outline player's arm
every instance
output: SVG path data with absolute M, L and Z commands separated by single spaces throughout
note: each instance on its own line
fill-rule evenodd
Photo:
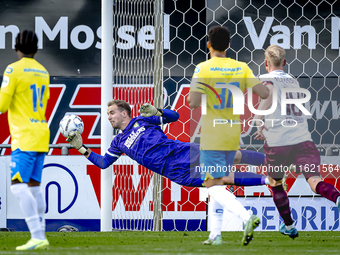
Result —
M 270 84 L 265 86 L 261 84 L 261 86 L 267 88 L 268 90 L 268 94 L 267 98 L 261 100 L 261 102 L 257 110 L 267 110 L 271 107 L 272 103 L 273 93 L 273 85 Z M 257 115 L 253 118 L 256 120 L 262 120 L 264 117 L 264 115 Z
M 90 161 L 95 165 L 101 169 L 105 169 L 112 164 L 118 159 L 120 155 L 115 155 L 111 153 L 107 152 L 104 156 L 97 154 L 93 152 L 82 143 L 82 139 L 81 135 L 77 132 L 71 132 L 67 139 L 65 140 L 67 141 L 82 154 Z
M 265 86 L 261 83 L 258 84 L 253 87 L 253 92 L 255 93 L 263 99 L 267 99 L 269 96 L 269 90 L 267 86 Z
M 203 81 L 204 81 L 204 78 L 202 77 L 202 73 L 196 72 L 196 70 L 200 70 L 200 68 L 198 67 L 196 67 L 195 72 L 192 78 L 190 85 L 190 90 L 189 94 L 187 98 L 187 101 L 190 107 L 191 108 L 195 109 L 199 107 L 201 105 L 202 95 L 203 94 L 198 88 L 199 84 L 198 80 Z
M 8 109 L 10 105 L 12 97 L 12 96 L 6 93 L 1 93 L 1 89 L 0 92 L 0 114 L 3 113 L 5 113 Z
M 166 109 L 159 109 L 155 107 L 150 104 L 146 103 L 147 104 L 143 104 L 141 108 L 139 109 L 139 113 L 140 113 L 142 117 L 146 117 L 157 116 L 162 117 L 162 123 L 164 124 L 174 122 L 178 120 L 180 116 L 179 115 L 178 113 L 172 110 Z
M 267 98 L 269 95 L 269 91 L 267 87 L 263 84 L 261 82 L 258 78 L 255 77 L 252 71 L 247 64 L 246 66 L 245 64 L 244 69 L 247 87 L 252 87 L 253 92 L 255 93 L 263 99 Z
M 87 157 L 88 160 L 98 167 L 102 169 L 105 169 L 114 163 L 119 157 L 119 155 L 114 155 L 108 152 L 106 152 L 104 156 L 97 154 L 88 149 L 89 150 L 91 151 L 89 155 Z
M 260 140 L 265 140 L 265 136 L 263 135 L 262 130 L 264 129 L 268 131 L 268 129 L 262 122 L 264 115 L 256 115 L 254 118 L 257 127 L 257 131 L 255 134 L 255 138 L 253 139 Z M 265 86 L 268 88 L 269 94 L 267 98 L 266 99 L 262 99 L 260 104 L 258 108 L 258 110 L 267 110 L 271 107 L 272 103 L 273 93 L 273 85 L 270 84 Z
M 0 114 L 3 113 L 4 113 L 8 110 L 11 103 L 12 98 L 15 91 L 15 78 L 11 75 L 7 74 L 9 69 L 7 67 L 4 73 L 2 82 L 0 85 Z
M 187 102 L 188 102 L 190 107 L 194 109 L 200 106 L 201 104 L 202 93 L 193 91 L 192 90 L 189 94 L 189 96 L 187 98 Z

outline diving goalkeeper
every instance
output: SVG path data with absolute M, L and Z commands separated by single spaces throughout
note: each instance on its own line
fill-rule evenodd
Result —
M 91 162 L 101 169 L 105 169 L 112 164 L 124 153 L 131 158 L 148 169 L 163 176 L 180 185 L 192 187 L 203 187 L 203 182 L 200 177 L 200 171 L 195 168 L 199 166 L 199 157 L 200 153 L 199 144 L 183 142 L 176 140 L 172 140 L 167 137 L 159 125 L 174 122 L 179 119 L 179 114 L 174 111 L 166 109 L 158 109 L 149 104 L 144 104 L 139 111 L 141 115 L 131 119 L 131 108 L 127 102 L 120 100 L 113 100 L 108 103 L 108 119 L 112 127 L 122 131 L 112 141 L 110 147 L 104 156 L 94 153 L 82 143 L 82 136 L 77 132 L 72 132 L 66 140 L 72 145 Z M 223 178 L 224 184 L 235 184 L 241 186 L 252 186 L 268 184 L 268 180 L 266 176 L 261 175 L 248 172 L 232 172 Z M 242 153 L 242 159 L 234 163 L 246 163 L 256 165 L 264 164 L 264 154 L 250 151 L 241 151 L 238 156 Z

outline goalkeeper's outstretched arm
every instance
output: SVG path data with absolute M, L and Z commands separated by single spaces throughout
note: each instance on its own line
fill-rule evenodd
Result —
M 71 132 L 67 139 L 65 140 L 67 141 L 90 161 L 95 165 L 101 169 L 105 169 L 116 161 L 119 157 L 118 155 L 111 155 L 107 153 L 103 156 L 95 153 L 93 152 L 82 143 L 82 139 L 81 135 L 77 132 Z
M 164 118 L 163 119 L 162 123 L 164 124 L 174 122 L 178 120 L 180 116 L 179 115 L 178 113 L 172 110 L 166 109 L 159 109 L 155 107 L 148 103 L 146 103 L 142 105 L 139 111 L 142 117 L 146 117 L 157 116 Z
M 164 124 L 168 123 L 175 122 L 179 119 L 180 115 L 176 112 L 172 110 L 166 109 L 162 109 L 163 113 L 162 118 L 163 116 L 163 122 Z
M 102 169 L 105 169 L 114 163 L 118 158 L 118 156 L 114 156 L 110 155 L 107 153 L 106 152 L 104 156 L 94 153 L 95 152 L 91 152 L 87 158 L 89 158 L 87 159 L 93 163 L 93 164 Z

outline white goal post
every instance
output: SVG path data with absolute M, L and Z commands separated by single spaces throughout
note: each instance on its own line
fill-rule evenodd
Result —
M 155 31 L 154 56 L 154 72 L 153 76 L 154 90 L 154 106 L 158 108 L 163 108 L 164 104 L 163 97 L 163 43 L 164 45 L 163 32 L 164 27 L 163 25 L 164 21 L 163 17 L 164 13 L 164 5 L 163 0 L 154 0 L 154 27 Z M 154 174 L 153 179 L 153 230 L 156 231 L 162 231 L 162 220 L 163 216 L 162 211 L 162 206 L 163 198 L 162 194 L 163 184 L 163 177 L 158 174 Z
M 113 0 L 102 0 L 102 39 L 101 62 L 101 117 L 101 154 L 104 155 L 109 147 L 112 136 L 111 126 L 110 125 L 105 117 L 107 112 L 107 104 L 112 98 L 111 96 L 113 92 L 111 84 L 113 83 L 112 78 L 112 71 L 113 67 L 112 62 L 112 49 L 113 39 L 111 35 L 112 31 L 113 17 Z M 101 170 L 101 216 L 100 231 L 112 231 L 112 171 L 110 167 L 109 168 Z

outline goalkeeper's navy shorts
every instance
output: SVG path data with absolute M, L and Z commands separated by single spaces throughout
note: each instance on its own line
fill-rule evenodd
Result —
M 17 149 L 11 153 L 11 180 L 17 180 L 23 183 L 28 183 L 32 179 L 40 183 L 41 181 L 42 172 L 43 168 L 44 160 L 46 153 L 44 152 L 22 151 L 19 149 Z

